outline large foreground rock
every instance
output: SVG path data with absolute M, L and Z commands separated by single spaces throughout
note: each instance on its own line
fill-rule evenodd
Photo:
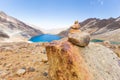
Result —
M 73 45 L 69 42 L 65 41 L 57 41 L 59 42 L 54 42 L 50 44 L 46 47 L 48 59 L 49 61 L 49 74 L 50 80 L 120 80 L 120 60 L 114 52 L 109 49 L 103 46 L 98 44 L 90 43 L 88 46 L 84 47 L 80 47 Z
M 94 80 L 120 80 L 120 75 L 119 77 L 120 73 L 120 60 L 114 52 L 110 50 L 110 49 L 98 44 L 92 43 L 88 45 L 88 47 L 83 48 L 79 48 L 79 52 L 81 52 L 82 57 L 85 59 L 86 63 L 89 67 L 90 72 L 94 75 Z
M 73 46 L 70 42 L 64 41 L 66 42 L 60 43 L 61 42 L 55 43 L 57 42 L 52 43 L 48 46 L 47 46 L 46 50 L 47 48 L 47 52 L 48 60 L 50 65 L 48 66 L 50 66 L 49 69 L 49 74 L 50 80 L 92 80 L 92 76 L 87 67 L 85 64 L 84 60 L 80 54 L 79 55 L 78 49 Z

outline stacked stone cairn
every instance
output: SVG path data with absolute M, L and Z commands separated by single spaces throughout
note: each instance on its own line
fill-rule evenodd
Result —
M 90 41 L 90 34 L 85 32 L 82 32 L 80 29 L 81 26 L 80 25 L 78 21 L 75 21 L 74 25 L 72 25 L 69 31 L 68 38 L 69 41 L 75 45 L 82 47 L 84 47 L 88 45 Z

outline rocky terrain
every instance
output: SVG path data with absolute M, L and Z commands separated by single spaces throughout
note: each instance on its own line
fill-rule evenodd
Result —
M 36 43 L 16 42 L 11 42 L 0 43 L 0 80 L 120 80 L 120 75 L 119 77 L 120 71 L 120 45 L 112 45 L 109 41 L 105 41 L 100 43 L 94 43 L 90 42 L 90 37 L 88 33 L 84 32 L 83 32 L 79 29 L 80 27 L 78 22 L 74 22 L 76 23 L 70 27 L 68 37 L 62 39 L 57 41 L 54 41 L 50 43 Z M 1 31 L 1 36 L 5 37 L 9 37 L 8 35 L 2 32 Z
M 108 32 L 101 34 L 92 36 L 92 39 L 99 39 L 113 41 L 120 42 L 120 34 L 119 36 L 120 32 L 120 28 L 109 32 Z
M 48 66 L 46 53 L 44 43 L 26 43 L 21 42 L 17 43 L 1 43 L 0 46 L 0 56 L 1 54 L 0 59 L 0 80 L 48 80 Z M 38 78 L 40 79 L 37 79 Z
M 75 22 L 74 26 L 73 24 L 69 31 L 68 38 L 67 38 L 63 40 L 58 41 L 54 41 L 50 43 L 46 46 L 47 55 L 49 64 L 49 71 L 48 69 L 49 79 L 52 80 L 120 80 L 120 75 L 119 77 L 120 71 L 120 62 L 119 64 L 120 59 L 113 51 L 106 47 L 99 44 L 92 43 L 88 44 L 90 40 L 88 35 L 85 35 L 81 34 L 84 33 L 77 29 L 81 28 L 80 27 L 79 24 Z M 105 45 L 110 47 L 110 45 L 108 41 L 104 42 Z M 78 40 L 82 38 L 84 40 Z M 69 35 L 73 35 L 71 36 L 69 38 Z M 79 35 L 83 35 L 84 36 L 81 36 Z M 73 42 L 76 41 L 76 43 Z M 86 43 L 87 41 L 87 45 Z
M 111 18 L 108 20 L 105 19 L 101 20 L 95 18 L 86 20 L 80 25 L 78 21 L 77 21 L 66 31 L 62 32 L 64 37 L 66 35 L 67 37 L 57 41 L 54 41 L 50 43 L 32 43 L 22 42 L 33 36 L 39 34 L 43 33 L 42 32 L 31 27 L 16 19 L 6 15 L 5 13 L 1 12 L 0 13 L 0 41 L 1 39 L 0 46 L 0 80 L 120 80 L 120 45 L 114 45 L 107 41 L 96 43 L 90 42 L 90 35 L 91 33 L 93 39 L 95 38 L 107 40 L 107 39 L 115 41 L 119 40 L 119 35 L 118 35 L 120 31 L 119 28 L 119 18 L 115 19 Z M 111 27 L 114 26 L 116 27 Z
M 119 34 L 120 30 L 119 32 L 120 26 L 120 17 L 116 18 L 103 19 L 91 18 L 90 18 L 82 22 L 80 22 L 81 28 L 79 28 L 83 31 L 88 32 L 92 35 L 92 38 L 97 39 L 97 38 L 107 40 L 120 41 L 119 37 L 118 39 Z M 69 29 L 67 30 L 65 30 L 59 33 L 58 35 L 62 36 L 64 36 L 62 37 L 67 36 Z M 113 34 L 112 36 L 110 35 Z M 106 36 L 103 36 L 104 35 Z
M 59 42 L 54 42 L 52 43 L 47 47 L 48 61 L 50 61 L 49 64 L 50 65 L 49 72 L 50 78 L 53 80 L 62 80 L 66 79 L 71 80 L 119 80 L 120 78 L 119 76 L 120 72 L 120 62 L 119 64 L 120 59 L 119 58 L 113 51 L 106 47 L 99 44 L 91 43 L 88 46 L 84 47 L 79 47 L 68 42 L 69 41 L 62 41 L 64 42 L 57 41 Z
M 49 80 L 48 72 L 49 66 L 50 65 L 48 61 L 46 52 L 45 47 L 45 45 L 48 45 L 48 43 L 26 43 L 20 42 L 18 43 L 0 43 L 0 79 L 3 80 Z M 88 46 L 84 47 L 79 47 L 67 42 L 71 47 L 72 45 L 72 49 L 69 50 L 68 53 L 69 54 L 63 53 L 67 51 L 62 51 L 62 55 L 58 55 L 57 54 L 58 50 L 65 50 L 70 47 L 67 47 L 66 42 L 67 39 L 65 39 L 59 40 L 61 41 L 51 43 L 55 48 L 54 49 L 50 49 L 50 51 L 46 50 L 55 54 L 57 55 L 56 56 L 54 56 L 48 55 L 53 59 L 56 61 L 61 56 L 61 58 L 66 59 L 67 56 L 64 56 L 70 54 L 74 56 L 74 52 L 78 55 L 80 56 L 80 61 L 81 59 L 81 57 L 84 64 L 86 66 L 82 67 L 90 71 L 90 75 L 94 76 L 95 79 L 93 80 L 102 80 L 102 78 L 104 78 L 103 80 L 118 80 L 120 79 L 119 76 L 120 61 L 118 57 L 116 55 L 120 56 L 120 50 L 118 53 L 118 51 L 120 48 L 115 48 L 116 45 L 113 46 L 109 44 L 103 43 L 104 46 L 100 45 L 102 44 L 90 43 Z M 59 67 L 64 64 L 61 63 Z M 116 49 L 117 55 L 114 52 L 115 52 Z M 66 43 L 64 44 L 62 46 L 62 43 Z M 52 63 L 51 61 L 51 64 L 54 64 L 54 62 Z M 71 61 L 71 57 L 72 57 L 71 55 L 70 59 Z M 84 72 L 83 70 L 83 74 L 85 74 Z M 51 45 L 50 48 L 52 48 Z M 56 46 L 58 45 L 59 47 Z M 65 48 L 63 47 L 66 46 Z M 76 50 L 71 50 L 74 49 Z M 54 45 L 52 44 L 54 43 Z M 76 62 L 75 60 L 74 62 Z M 83 66 L 82 64 L 81 66 Z M 55 67 L 54 65 L 53 67 Z M 106 48 L 107 47 L 109 48 Z M 55 51 L 52 51 L 53 50 Z M 69 53 L 70 52 L 72 53 Z M 55 58 L 52 58 L 53 57 Z
M 10 42 L 19 41 L 25 41 L 29 39 L 27 38 L 29 38 L 36 35 L 41 34 L 43 33 L 41 31 L 31 27 L 31 26 L 28 25 L 23 22 L 16 19 L 10 16 L 9 16 L 5 13 L 1 11 L 0 12 L 0 41 Z

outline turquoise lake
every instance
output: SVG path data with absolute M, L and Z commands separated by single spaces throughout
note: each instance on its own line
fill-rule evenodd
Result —
M 63 37 L 57 36 L 59 35 L 46 34 L 40 34 L 42 35 L 35 36 L 30 39 L 29 40 L 29 41 L 34 42 L 51 42 L 52 41 L 61 39 Z

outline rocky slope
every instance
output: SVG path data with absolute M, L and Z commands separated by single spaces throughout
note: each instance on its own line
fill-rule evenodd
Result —
M 99 39 L 112 41 L 120 42 L 120 34 L 119 36 L 120 32 L 120 29 L 118 29 L 108 32 L 106 32 L 106 33 L 92 36 L 93 39 L 96 39 L 94 38 Z
M 61 71 L 64 71 L 65 69 L 66 73 L 63 72 L 64 74 L 66 74 L 67 76 L 64 76 L 64 77 L 67 77 L 69 78 L 72 77 L 73 80 L 76 80 L 76 77 L 77 75 L 80 75 L 79 78 L 82 78 L 83 79 L 85 78 L 85 76 L 87 76 L 85 80 L 90 80 L 92 78 L 92 80 L 120 80 L 120 77 L 119 74 L 120 74 L 120 60 L 114 52 L 110 50 L 109 48 L 107 48 L 99 44 L 91 43 L 87 46 L 86 47 L 79 47 L 72 44 L 70 42 L 67 41 L 67 38 L 66 39 L 63 39 L 59 41 L 55 41 L 55 42 L 50 43 L 50 44 L 46 43 L 26 43 L 25 42 L 13 43 L 14 42 L 8 44 L 8 43 L 0 43 L 0 78 L 1 80 L 50 80 L 50 77 L 48 76 L 48 71 L 50 69 L 49 66 L 53 67 L 51 70 L 54 69 L 56 70 L 58 67 Z M 62 72 L 59 71 L 57 72 L 58 76 L 55 77 L 57 78 L 58 76 L 63 76 L 63 75 L 61 75 Z M 46 50 L 45 47 L 46 45 L 49 47 L 47 48 L 47 54 L 46 54 Z M 68 77 L 68 74 L 70 74 L 73 73 L 73 75 L 70 76 L 70 77 Z M 73 73 L 73 71 L 78 71 L 77 73 Z M 71 70 L 66 70 L 66 68 L 71 69 Z M 48 54 L 49 58 L 47 59 L 47 54 Z M 67 71 L 71 71 L 71 73 L 68 72 Z M 59 80 L 59 79 L 55 79 L 55 80 Z M 57 63 L 59 63 L 58 65 Z M 80 64 L 78 64 L 79 62 Z M 73 68 L 73 70 L 71 68 Z M 74 78 L 72 76 L 74 76 Z M 79 65 L 79 66 L 76 66 Z
M 29 37 L 33 36 L 43 33 L 41 31 L 31 27 L 31 26 L 28 25 L 24 23 L 23 22 L 16 19 L 10 16 L 9 16 L 3 12 L 1 10 L 0 13 L 0 35 L 2 33 L 3 35 L 3 33 L 7 35 L 8 36 L 10 37 L 6 37 L 0 36 L 0 39 L 1 37 L 3 42 L 3 40 L 6 41 L 24 41 L 26 39 L 31 38 Z
M 109 33 L 113 33 L 113 30 L 115 33 L 115 30 L 120 29 L 120 17 L 116 18 L 103 19 L 91 18 L 90 18 L 82 22 L 80 22 L 82 32 L 83 31 L 84 31 L 88 32 L 92 34 L 92 36 L 96 35 L 101 35 L 101 36 L 99 36 L 99 38 L 103 39 L 100 37 L 102 37 L 101 33 L 102 34 L 105 35 L 103 34 L 108 34 L 109 36 Z M 68 32 L 69 28 L 68 30 L 63 31 L 57 35 L 63 36 L 66 36 Z M 110 37 L 111 40 L 110 36 L 106 37 L 106 38 L 108 41 Z M 118 35 L 117 32 L 116 35 Z M 119 41 L 119 39 L 116 40 Z M 97 37 L 93 37 L 96 38 L 97 38 Z M 111 37 L 114 38 L 116 37 Z

